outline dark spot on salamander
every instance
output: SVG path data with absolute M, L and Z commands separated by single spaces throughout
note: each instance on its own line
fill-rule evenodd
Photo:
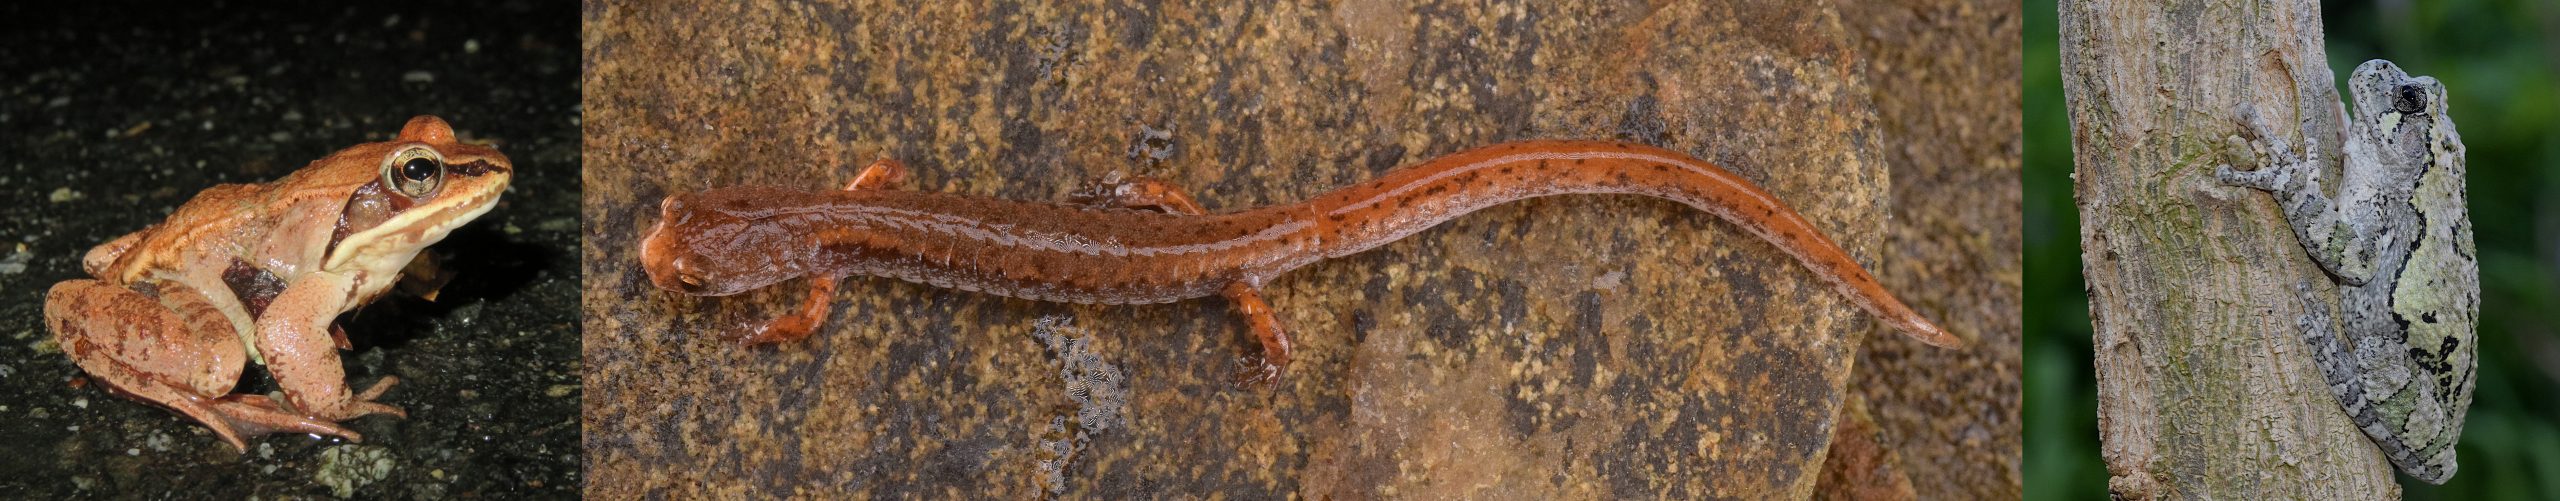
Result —
M 2424 312 L 2421 317 L 2422 321 L 2429 324 L 2433 324 L 2438 322 L 2434 312 Z
M 1669 170 L 1669 166 L 1665 164 L 1654 164 L 1652 167 L 1653 170 L 1660 172 Z

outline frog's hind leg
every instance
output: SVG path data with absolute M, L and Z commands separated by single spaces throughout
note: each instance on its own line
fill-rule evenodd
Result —
M 1247 323 L 1251 333 L 1262 348 L 1259 357 L 1248 357 L 1242 360 L 1235 376 L 1239 383 L 1248 386 L 1263 386 L 1277 381 L 1290 361 L 1291 340 L 1276 317 L 1275 310 L 1263 299 L 1255 286 L 1242 280 L 1227 285 L 1222 292 Z M 1144 177 L 1122 178 L 1116 174 L 1082 187 L 1070 195 L 1069 202 L 1089 206 L 1152 210 L 1181 215 L 1206 215 L 1206 211 L 1182 189 L 1159 179 Z
M 94 247 L 82 256 L 83 269 L 92 276 L 104 277 L 109 269 L 129 249 L 137 242 L 152 233 L 158 227 L 155 226 L 128 234 L 101 245 Z
M 45 310 L 46 322 L 62 350 L 98 383 L 125 397 L 171 409 L 202 423 L 235 448 L 246 451 L 243 438 L 278 432 L 330 435 L 360 441 L 359 435 L 330 423 L 278 411 L 265 395 L 229 395 L 248 357 L 228 317 L 201 295 L 182 287 L 150 287 L 159 297 L 94 280 L 72 280 L 55 285 L 49 292 Z

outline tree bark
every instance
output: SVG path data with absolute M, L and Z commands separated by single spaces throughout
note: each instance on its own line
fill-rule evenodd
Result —
M 2240 132 L 2239 108 L 2252 105 L 2295 144 L 2316 136 L 2324 155 L 2335 155 L 2341 110 L 2323 49 L 2318 3 L 2307 0 L 2200 1 L 2065 0 L 2060 7 L 2062 81 L 2073 130 L 2083 263 L 2091 297 L 2100 435 L 2112 493 L 2120 499 L 2175 498 L 2393 498 L 2400 493 L 2389 464 L 2342 412 L 2293 326 L 2305 300 L 2334 300 L 2337 288 L 2302 252 L 2271 197 L 2247 189 L 2223 186 L 2212 177 L 2216 165 L 2254 163 L 2247 148 L 2227 140 Z

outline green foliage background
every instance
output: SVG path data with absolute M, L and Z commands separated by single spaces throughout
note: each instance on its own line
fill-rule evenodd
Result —
M 2446 486 L 2432 486 L 2402 478 L 2411 499 L 2560 499 L 2560 373 L 2560 213 L 2560 99 L 2560 3 L 2547 0 L 2384 1 L 2325 4 L 2326 45 L 2333 76 L 2371 58 L 2390 59 L 2412 74 L 2437 77 L 2449 88 L 2453 116 L 2468 148 L 2469 188 L 2483 283 L 2480 376 L 2459 451 L 2461 470 Z M 2079 256 L 2077 210 L 2072 201 L 2070 128 L 2060 84 L 2056 0 L 2027 0 L 2025 26 L 2025 234 L 2026 475 L 2028 496 L 2037 499 L 2105 499 L 2107 476 L 2097 450 L 2091 328 Z

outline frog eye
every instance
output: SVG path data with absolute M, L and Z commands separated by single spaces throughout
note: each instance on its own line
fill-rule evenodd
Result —
M 2425 95 L 2423 89 L 2416 85 L 2404 85 L 2399 88 L 2393 103 L 2394 110 L 2405 114 L 2419 113 L 2425 109 Z
M 424 147 L 411 147 L 399 151 L 386 160 L 382 168 L 381 183 L 396 192 L 411 198 L 421 198 L 436 192 L 446 165 L 436 150 Z

